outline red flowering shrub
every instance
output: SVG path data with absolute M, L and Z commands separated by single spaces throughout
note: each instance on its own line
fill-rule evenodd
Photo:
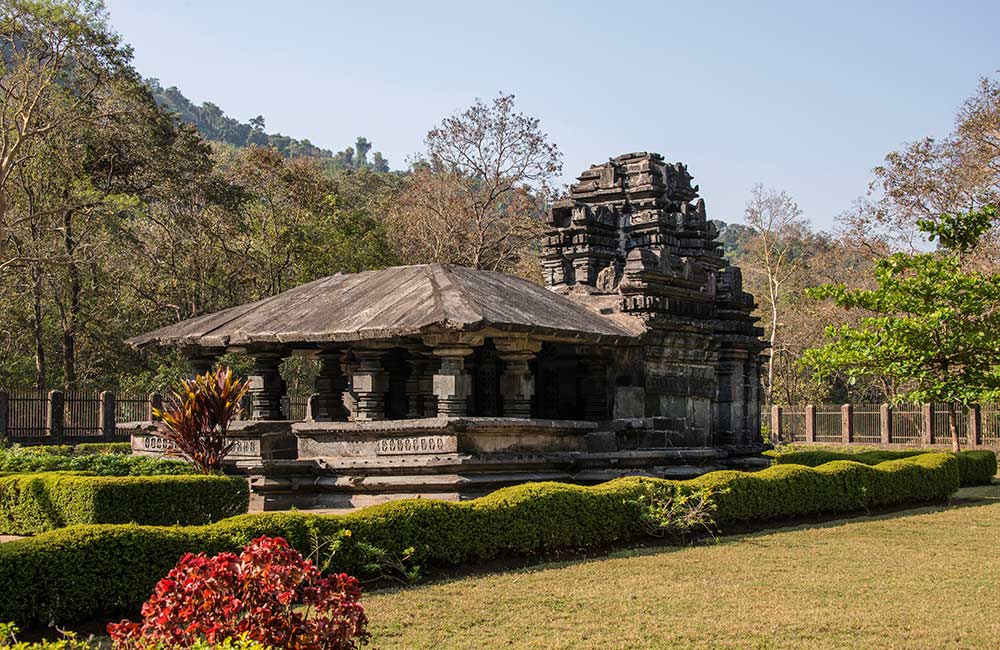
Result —
M 318 568 L 280 538 L 261 537 L 250 543 L 239 556 L 227 552 L 210 558 L 203 554 L 185 554 L 174 569 L 158 583 L 152 596 L 142 607 L 142 623 L 127 621 L 107 626 L 116 649 L 136 649 L 158 643 L 168 647 L 188 647 L 201 639 L 211 643 L 240 635 L 269 646 L 302 650 L 329 650 L 352 649 L 367 641 L 367 619 L 360 601 L 361 589 L 357 579 L 345 574 L 322 576 Z

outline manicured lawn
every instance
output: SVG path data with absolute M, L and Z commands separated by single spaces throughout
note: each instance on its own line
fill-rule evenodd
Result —
M 784 649 L 845 648 L 882 649 L 997 648 L 1000 638 L 1000 484 L 962 490 L 958 496 L 966 503 L 948 508 L 929 508 L 725 538 L 715 545 L 676 549 L 620 552 L 607 559 L 542 565 L 522 570 L 370 594 L 365 599 L 376 648 L 569 648 Z

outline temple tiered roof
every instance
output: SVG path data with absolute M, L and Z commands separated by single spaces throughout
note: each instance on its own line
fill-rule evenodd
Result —
M 210 348 L 258 344 L 314 344 L 398 338 L 448 331 L 529 333 L 554 340 L 589 342 L 621 342 L 637 334 L 569 299 L 528 281 L 499 273 L 442 264 L 391 267 L 381 270 L 325 277 L 262 300 L 179 322 L 127 340 L 130 345 L 141 348 L 156 346 L 194 346 Z

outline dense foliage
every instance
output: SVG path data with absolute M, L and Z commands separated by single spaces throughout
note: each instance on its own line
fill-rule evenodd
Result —
M 111 524 L 134 523 L 150 525 L 185 525 L 204 524 L 245 513 L 248 507 L 249 491 L 246 479 L 236 477 L 191 475 L 173 476 L 96 476 L 62 472 L 0 475 L 0 534 L 28 535 L 79 524 Z
M 116 452 L 112 453 L 59 453 L 60 447 L 16 447 L 7 448 L 0 446 L 0 473 L 30 473 L 63 471 L 84 472 L 102 476 L 140 476 L 192 474 L 196 471 L 191 465 L 183 461 L 124 454 Z
M 969 406 L 1000 398 L 1000 275 L 963 268 L 962 258 L 992 225 L 993 210 L 953 215 L 939 222 L 923 221 L 920 228 L 954 246 L 947 251 L 914 254 L 898 253 L 877 261 L 874 269 L 875 289 L 854 289 L 841 284 L 828 284 L 809 291 L 815 298 L 832 300 L 838 307 L 862 312 L 856 324 L 827 327 L 828 344 L 804 352 L 802 362 L 824 378 L 840 372 L 853 379 L 878 373 L 891 378 L 902 387 L 898 398 L 914 402 L 948 403 L 949 424 L 955 451 L 959 448 L 956 405 Z
M 151 641 L 179 647 L 188 647 L 199 640 L 214 643 L 226 638 L 243 637 L 271 646 L 295 650 L 348 650 L 367 640 L 366 619 L 360 600 L 361 590 L 358 580 L 345 574 L 322 576 L 318 568 L 280 538 L 261 537 L 252 541 L 240 554 L 222 553 L 210 558 L 204 554 L 185 554 L 165 578 L 158 582 L 149 600 L 142 606 L 142 623 L 127 621 L 107 626 L 115 648 L 123 650 L 146 647 Z
M 792 464 L 814 467 L 836 460 L 848 460 L 869 465 L 876 465 L 886 461 L 912 457 L 927 453 L 927 450 L 893 450 L 849 447 L 831 448 L 792 445 L 785 449 L 766 452 L 774 464 Z M 961 486 L 989 485 L 997 473 L 997 458 L 993 451 L 985 450 L 961 451 L 954 455 L 958 462 L 960 482 Z
M 0 593 L 11 594 L 0 602 L 0 620 L 13 620 L 25 626 L 76 621 L 135 609 L 150 596 L 158 576 L 165 574 L 184 553 L 235 551 L 261 535 L 285 537 L 294 548 L 307 553 L 318 539 L 330 539 L 350 529 L 334 559 L 337 570 L 357 574 L 369 560 L 361 545 L 373 545 L 396 557 L 411 548 L 425 566 L 440 566 L 527 554 L 597 547 L 643 539 L 647 531 L 639 501 L 649 483 L 662 486 L 662 493 L 707 490 L 714 496 L 716 521 L 721 528 L 776 519 L 847 512 L 908 503 L 938 502 L 948 499 L 959 487 L 958 461 L 949 454 L 928 454 L 871 466 L 842 460 L 813 468 L 783 464 L 757 472 L 719 471 L 686 482 L 632 477 L 589 487 L 555 483 L 536 483 L 507 488 L 475 500 L 457 503 L 429 500 L 397 501 L 338 516 L 296 512 L 244 515 L 201 527 L 81 526 L 52 531 L 30 539 L 0 544 Z
M 369 143 L 363 139 L 340 157 L 312 157 L 308 145 L 268 137 L 257 143 L 263 124 L 256 120 L 241 148 L 211 143 L 158 102 L 132 65 L 132 51 L 113 30 L 101 0 L 14 0 L 0 4 L 0 112 L 0 271 L 0 386 L 83 386 L 147 391 L 160 388 L 188 371 L 175 356 L 166 355 L 147 362 L 121 344 L 126 337 L 174 321 L 261 298 L 324 275 L 384 266 L 395 260 L 383 223 L 387 203 L 399 188 L 399 176 L 383 172 L 385 161 L 367 162 Z M 216 116 L 224 140 L 236 137 L 227 118 Z M 198 128 L 217 123 L 204 116 Z

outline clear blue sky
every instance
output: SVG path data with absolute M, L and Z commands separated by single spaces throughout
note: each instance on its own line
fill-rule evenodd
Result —
M 751 186 L 758 181 L 789 192 L 818 227 L 831 228 L 834 218 L 866 191 L 871 168 L 906 141 L 949 133 L 956 112 L 982 75 L 995 75 L 1000 67 L 1000 2 L 612 2 L 368 2 L 107 0 L 114 26 L 135 49 L 135 64 L 142 74 L 179 87 L 193 102 L 211 101 L 242 122 L 262 113 L 269 129 L 339 151 L 364 134 L 396 169 L 422 147 L 424 133 L 444 116 L 502 91 L 516 93 L 521 110 L 536 117 L 564 154 L 564 182 L 590 165 L 626 151 L 649 150 L 688 163 L 713 218 L 739 221 Z

